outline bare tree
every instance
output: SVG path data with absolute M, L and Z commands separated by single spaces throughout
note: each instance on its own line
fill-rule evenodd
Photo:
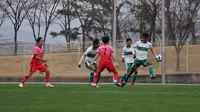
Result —
M 30 8 L 27 4 L 27 3 L 23 1 L 22 3 L 23 7 L 24 10 L 26 14 L 26 18 L 28 21 L 32 30 L 33 35 L 36 42 L 37 37 L 41 36 L 40 35 L 41 25 L 41 17 L 42 13 L 40 12 L 42 12 L 42 8 L 39 8 L 40 2 L 40 0 L 30 0 L 32 3 L 31 10 Z
M 1 27 L 3 23 L 6 18 L 6 13 L 4 12 L 5 11 L 0 8 L 0 27 Z
M 14 33 L 14 45 L 15 43 L 14 50 L 14 55 L 17 55 L 17 38 L 18 32 L 20 28 L 25 17 L 25 13 L 22 6 L 22 2 L 21 1 L 23 0 L 2 0 L 0 6 L 1 10 L 2 8 L 3 10 L 6 14 L 9 19 L 13 25 Z M 29 0 L 25 0 L 23 1 L 27 3 L 28 1 Z
M 76 13 L 76 15 L 80 23 L 81 32 L 83 37 L 83 52 L 85 49 L 85 40 L 87 36 L 90 40 L 93 40 L 93 37 L 90 37 L 87 33 L 90 29 L 90 28 L 92 25 L 94 21 L 94 17 L 96 16 L 95 7 L 94 9 L 95 3 L 94 5 L 94 0 L 90 0 L 82 1 L 82 5 L 81 3 L 79 4 L 78 4 L 79 2 L 75 0 L 74 1 L 72 4 L 72 6 L 73 6 Z
M 135 33 L 149 32 L 151 37 L 149 40 L 150 41 L 154 43 L 156 42 L 156 35 L 157 31 L 156 30 L 158 29 L 156 25 L 157 25 L 156 21 L 157 21 L 158 18 L 159 20 L 159 16 L 161 8 L 161 0 L 139 0 L 139 1 L 135 3 L 134 1 L 133 5 L 132 10 L 131 10 L 134 15 L 133 18 L 135 18 L 136 21 L 134 21 L 138 24 L 133 25 L 132 31 L 137 32 Z
M 76 30 L 72 28 L 71 23 L 76 17 L 75 16 L 76 14 L 71 4 L 72 2 L 72 0 L 62 0 L 61 5 L 62 3 L 62 9 L 58 10 L 57 12 L 58 16 L 57 17 L 57 21 L 55 22 L 53 22 L 60 26 L 61 30 L 60 32 L 51 32 L 50 34 L 54 37 L 60 36 L 60 35 L 65 37 L 67 45 L 68 50 L 71 50 L 69 49 L 70 47 L 70 42 L 72 38 L 73 40 L 77 39 L 77 36 L 78 34 Z
M 173 39 L 171 41 L 174 46 L 175 46 L 176 52 L 176 57 L 177 61 L 176 66 L 176 70 L 179 71 L 180 69 L 180 53 L 187 40 L 187 39 L 191 37 L 191 33 L 193 26 L 190 21 L 194 21 L 197 15 L 199 4 L 199 0 L 172 0 L 170 1 L 166 1 L 166 11 L 167 33 L 169 37 L 169 39 Z
M 42 15 L 41 15 L 44 20 L 44 28 L 45 26 L 44 30 L 45 29 L 43 37 L 45 42 L 46 42 L 46 39 L 48 32 L 50 26 L 56 18 L 57 16 L 56 12 L 58 9 L 58 5 L 59 7 L 60 0 L 50 0 L 52 1 L 46 0 L 40 0 L 40 3 L 39 8 L 41 11 Z
M 112 14 L 112 7 L 111 2 L 108 1 L 106 2 L 102 0 L 98 0 L 98 3 L 96 3 L 97 6 L 96 11 L 98 16 L 95 17 L 94 21 L 95 21 L 93 26 L 92 27 L 94 31 L 94 32 L 98 33 L 102 33 L 104 35 L 110 35 L 110 37 L 112 33 L 111 32 L 112 29 L 111 28 L 112 18 L 111 20 Z
M 190 24 L 192 28 L 191 28 L 192 42 L 193 45 L 196 45 L 196 41 L 198 37 L 197 35 L 196 37 L 196 29 L 197 31 L 196 27 L 199 16 L 200 10 L 200 1 L 198 0 L 192 0 L 194 1 L 189 0 L 188 3 L 188 7 L 191 8 L 191 12 L 194 12 L 190 15 L 194 18 L 190 19 L 192 18 L 188 18 L 189 24 Z
M 93 9 L 97 16 L 94 16 L 94 21 L 92 26 L 93 32 L 99 33 L 103 35 L 107 35 L 112 36 L 112 24 L 113 16 L 112 18 L 113 8 L 113 0 L 99 0 L 94 2 L 95 6 L 95 8 Z M 131 15 L 130 11 L 131 7 L 132 4 L 131 4 L 130 0 L 120 0 L 119 2 L 118 0 L 117 13 L 116 17 L 117 19 L 117 27 L 116 25 L 117 33 L 117 40 L 122 40 L 123 37 L 128 38 L 130 33 L 129 32 L 129 28 L 127 27 L 130 23 L 130 19 Z
M 47 35 L 51 24 L 52 24 L 57 17 L 57 13 L 55 12 L 59 9 L 58 7 L 60 3 L 60 0 L 29 0 L 32 1 L 31 7 L 32 6 L 31 10 L 29 12 L 30 6 L 26 6 L 28 5 L 24 2 L 22 2 L 24 11 L 25 11 L 26 16 L 29 22 L 30 26 L 31 27 L 34 38 L 36 41 L 36 38 L 41 36 L 43 37 L 45 42 L 46 42 Z M 44 29 L 44 32 L 41 32 L 42 29 Z

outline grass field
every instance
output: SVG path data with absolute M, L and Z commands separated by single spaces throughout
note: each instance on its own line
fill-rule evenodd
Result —
M 23 88 L 18 88 L 17 85 L 0 85 L 0 112 L 199 112 L 200 108 L 200 90 L 199 86 L 195 85 L 137 85 L 134 88 L 128 85 L 124 88 L 118 88 L 112 85 L 100 85 L 100 88 L 92 88 L 87 85 L 58 85 L 54 88 L 47 88 L 42 85 L 34 85 L 28 84 Z

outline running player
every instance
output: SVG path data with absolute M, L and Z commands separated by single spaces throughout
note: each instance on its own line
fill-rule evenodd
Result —
M 132 41 L 129 37 L 127 40 L 126 38 L 126 46 L 123 48 L 122 53 L 122 62 L 126 64 L 125 65 L 127 72 L 122 78 L 120 81 L 121 85 L 122 84 L 124 79 L 125 79 L 126 75 L 130 70 L 132 65 L 133 65 L 135 56 L 135 52 L 133 46 L 132 45 Z M 136 79 L 137 73 L 137 72 L 136 70 L 133 76 L 133 80 L 131 84 L 133 87 L 134 85 L 134 83 Z
M 115 57 L 113 53 L 113 49 L 112 46 L 109 45 L 109 40 L 111 39 L 107 36 L 106 36 L 102 37 L 102 39 L 103 45 L 98 48 L 98 51 L 94 59 L 91 63 L 92 66 L 93 64 L 98 58 L 99 56 L 100 58 L 99 64 L 98 66 L 96 75 L 94 77 L 94 81 L 92 85 L 93 87 L 97 87 L 97 84 L 98 80 L 100 77 L 101 72 L 106 68 L 109 72 L 113 72 L 114 73 L 114 77 L 113 84 L 117 85 L 119 86 L 117 82 L 118 78 L 118 73 L 114 65 L 113 66 L 113 61 L 115 65 L 118 66 L 118 62 L 117 64 Z
M 44 59 L 43 56 L 44 49 L 43 46 L 44 41 L 43 41 L 42 37 L 38 37 L 40 38 L 37 38 L 36 43 L 37 41 L 37 44 L 34 49 L 33 55 L 30 65 L 30 69 L 29 73 L 25 76 L 19 85 L 19 87 L 23 87 L 24 84 L 33 74 L 34 73 L 38 70 L 41 72 L 45 72 L 46 74 L 46 87 L 54 87 L 54 85 L 51 85 L 50 82 L 50 70 L 49 72 L 48 68 L 46 64 L 42 64 L 47 62 L 47 59 Z
M 96 60 L 93 64 L 93 66 L 90 66 L 91 63 L 97 53 L 97 50 L 100 44 L 99 39 L 95 39 L 93 42 L 93 45 L 89 47 L 86 51 L 82 56 L 78 64 L 79 69 L 80 68 L 84 58 L 85 58 L 85 64 L 86 68 L 90 70 L 91 71 L 90 74 L 90 84 L 94 83 L 93 82 L 94 72 L 95 74 L 97 67 L 97 65 Z
M 144 67 L 149 66 L 149 71 L 151 80 L 152 79 L 156 78 L 155 77 L 154 71 L 152 65 L 148 60 L 147 56 L 148 54 L 148 52 L 149 48 L 152 52 L 157 62 L 162 60 L 158 60 L 157 57 L 155 50 L 153 48 L 151 43 L 147 41 L 147 40 L 149 36 L 149 34 L 147 33 L 143 33 L 143 37 L 142 40 L 136 42 L 134 46 L 136 49 L 136 60 L 135 58 L 134 63 L 130 70 L 126 75 L 123 81 L 123 84 L 121 84 L 121 88 L 122 87 L 125 85 L 132 74 L 132 73 L 136 71 L 139 66 L 143 65 Z

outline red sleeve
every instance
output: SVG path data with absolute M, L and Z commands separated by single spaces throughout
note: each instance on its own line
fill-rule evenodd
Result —
M 97 53 L 101 54 L 100 53 L 101 51 L 100 50 L 100 46 L 97 51 Z
M 37 48 L 34 48 L 34 55 L 37 54 L 39 54 L 39 52 Z
M 112 53 L 113 52 L 114 52 L 112 45 L 110 48 Z
M 152 47 L 149 49 L 152 51 L 155 49 Z

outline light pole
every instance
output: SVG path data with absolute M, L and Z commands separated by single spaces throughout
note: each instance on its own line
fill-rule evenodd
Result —
M 162 84 L 165 84 L 165 79 L 166 69 L 165 64 L 166 60 L 165 47 L 165 0 L 162 0 L 162 57 L 163 55 L 162 64 Z
M 114 50 L 114 54 L 116 57 L 116 10 L 117 0 L 113 0 L 113 19 L 112 32 L 112 38 Z

